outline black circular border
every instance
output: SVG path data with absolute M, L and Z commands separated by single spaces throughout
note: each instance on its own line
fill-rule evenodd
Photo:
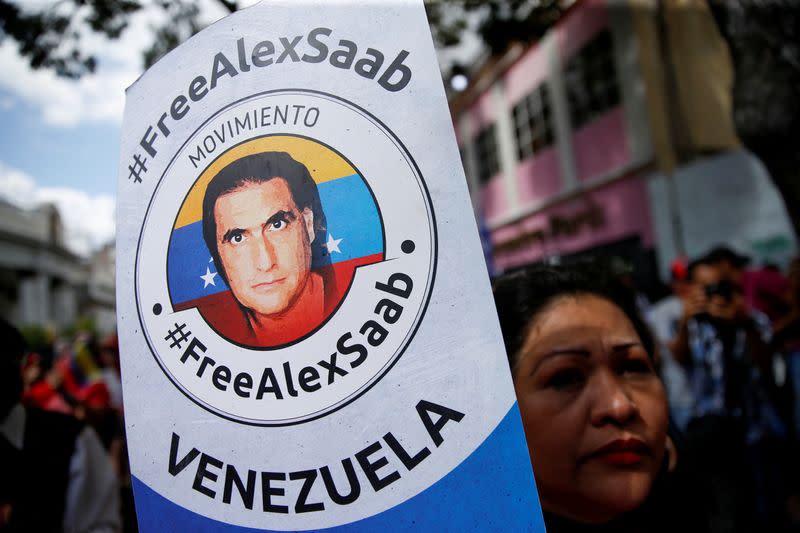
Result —
M 432 228 L 432 263 L 429 289 L 421 308 L 419 319 L 408 335 L 406 343 L 398 350 L 393 359 L 371 383 L 333 407 L 302 419 L 285 422 L 263 422 L 247 421 L 228 416 L 210 408 L 183 389 L 165 368 L 145 336 L 147 346 L 159 367 L 174 387 L 191 401 L 206 411 L 225 420 L 244 425 L 258 427 L 288 427 L 313 421 L 329 415 L 357 400 L 383 379 L 388 372 L 394 367 L 410 344 L 423 321 L 433 293 L 438 263 L 438 232 L 432 198 L 422 173 L 407 147 L 386 124 L 364 108 L 344 98 L 322 91 L 298 88 L 272 90 L 255 93 L 232 102 L 219 109 L 199 126 L 176 151 L 165 168 L 154 189 L 147 206 L 138 239 L 134 267 L 134 293 L 139 323 L 143 333 L 146 332 L 138 292 L 138 266 L 144 228 L 157 191 L 167 172 L 177 157 L 198 131 L 204 127 L 222 112 L 244 101 L 268 95 L 291 93 L 304 93 L 323 97 L 337 101 L 359 112 L 378 125 L 400 148 L 411 164 L 418 177 L 429 208 Z

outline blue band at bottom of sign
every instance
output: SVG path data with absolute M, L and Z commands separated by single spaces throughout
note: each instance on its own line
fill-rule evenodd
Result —
M 520 531 L 545 532 L 518 407 L 516 402 L 495 429 L 479 447 L 457 467 L 425 491 L 394 507 L 378 514 L 351 523 L 324 529 L 325 533 L 341 533 L 363 531 L 397 532 L 404 531 Z M 267 530 L 231 525 L 199 515 L 168 500 L 134 477 L 132 481 L 135 492 L 139 528 L 142 533 L 176 531 L 242 533 L 253 533 Z

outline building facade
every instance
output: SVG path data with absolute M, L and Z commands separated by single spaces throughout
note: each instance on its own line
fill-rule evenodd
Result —
M 634 262 L 643 285 L 654 284 L 667 273 L 669 263 L 678 255 L 694 256 L 723 241 L 757 257 L 785 261 L 795 252 L 793 234 L 780 198 L 760 163 L 739 147 L 732 122 L 731 91 L 733 77 L 729 51 L 703 1 L 625 2 L 597 0 L 577 1 L 554 27 L 536 45 L 512 47 L 503 57 L 492 59 L 475 72 L 468 90 L 451 98 L 451 111 L 473 200 L 489 231 L 496 271 L 508 271 L 545 258 L 565 259 L 586 254 L 617 255 Z
M 0 199 L 0 316 L 19 326 L 38 325 L 59 330 L 73 325 L 78 318 L 90 318 L 102 334 L 115 331 L 114 246 L 103 248 L 87 259 L 78 256 L 69 251 L 64 244 L 64 231 L 58 211 L 54 206 L 46 204 L 27 211 Z

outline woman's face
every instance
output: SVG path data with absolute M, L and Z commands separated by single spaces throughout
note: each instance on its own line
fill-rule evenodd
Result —
M 594 523 L 605 522 L 637 507 L 644 502 L 661 467 L 664 454 L 668 416 L 664 389 L 634 327 L 620 308 L 607 300 L 593 295 L 559 297 L 536 317 L 521 349 L 514 373 L 514 382 L 541 501 L 545 510 L 577 521 Z

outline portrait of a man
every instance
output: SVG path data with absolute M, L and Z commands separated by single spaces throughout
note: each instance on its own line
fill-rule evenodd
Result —
M 325 241 L 326 221 L 316 184 L 306 167 L 284 152 L 261 152 L 239 158 L 226 166 L 212 178 L 206 189 L 202 209 L 202 223 L 203 237 L 219 274 L 223 277 L 242 312 L 256 343 L 272 344 L 278 339 L 292 340 L 299 330 L 312 329 L 325 318 L 325 282 L 321 274 L 312 270 L 312 244 Z M 230 320 L 242 320 L 240 316 Z

